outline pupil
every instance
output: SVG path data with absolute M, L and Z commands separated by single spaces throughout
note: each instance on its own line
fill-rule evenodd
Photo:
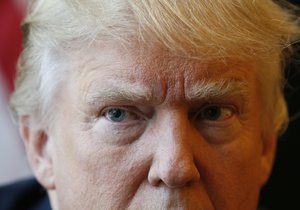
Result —
M 211 120 L 216 120 L 220 117 L 221 113 L 221 112 L 220 108 L 216 107 L 210 107 L 212 108 L 208 108 L 206 112 L 206 117 Z
M 118 122 L 123 120 L 123 118 L 122 118 L 124 114 L 122 110 L 118 109 L 111 109 L 108 111 L 108 115 L 109 117 L 112 121 L 116 121 Z

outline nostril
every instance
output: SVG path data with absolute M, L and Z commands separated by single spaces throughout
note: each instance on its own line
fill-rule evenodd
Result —
M 155 164 L 151 167 L 148 175 L 148 179 L 149 183 L 153 186 L 157 186 L 163 183 L 165 185 L 170 188 L 180 188 L 185 186 L 196 182 L 200 179 L 200 175 L 197 169 L 194 164 L 187 163 L 181 162 L 182 163 L 176 162 L 178 163 L 168 164 Z
M 149 172 L 148 175 L 148 182 L 153 186 L 158 186 L 160 184 L 161 180 L 159 176 L 158 177 L 158 173 L 154 167 L 151 167 Z
M 186 164 L 182 163 L 179 164 L 174 164 L 173 166 L 169 166 L 165 171 L 162 170 L 161 178 L 162 180 L 168 187 L 173 188 L 179 188 L 184 186 L 190 183 L 198 181 L 200 176 L 197 169 L 192 165 L 187 163 Z

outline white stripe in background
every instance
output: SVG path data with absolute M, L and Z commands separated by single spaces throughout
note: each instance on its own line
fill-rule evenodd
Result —
M 13 123 L 8 110 L 8 93 L 6 83 L 2 74 L 3 70 L 2 72 L 0 68 L 0 185 L 6 184 L 27 177 L 32 176 L 32 172 L 29 168 L 23 144 L 18 132 L 17 126 Z

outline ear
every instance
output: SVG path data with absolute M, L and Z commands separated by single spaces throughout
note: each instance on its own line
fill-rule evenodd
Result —
M 21 116 L 19 120 L 19 128 L 21 136 L 24 142 L 27 155 L 29 161 L 35 175 L 37 179 L 45 188 L 49 190 L 51 189 L 55 189 L 53 167 L 51 150 L 52 152 L 52 146 L 47 134 L 46 130 L 42 128 L 40 124 L 31 116 Z
M 263 147 L 261 157 L 261 173 L 262 171 L 261 182 L 263 186 L 267 181 L 268 180 L 271 173 L 275 157 L 277 144 L 277 137 L 274 133 L 265 138 L 264 136 L 263 141 Z

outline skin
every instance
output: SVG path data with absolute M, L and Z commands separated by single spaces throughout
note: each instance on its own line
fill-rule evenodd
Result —
M 253 64 L 230 61 L 226 62 L 206 62 L 179 57 L 163 49 L 137 46 L 125 50 L 118 45 L 109 44 L 101 47 L 94 46 L 83 52 L 72 56 L 73 63 L 68 78 L 56 99 L 55 123 L 53 129 L 45 129 L 32 117 L 22 117 L 20 127 L 29 158 L 37 178 L 48 190 L 53 209 L 160 209 L 239 210 L 256 210 L 260 189 L 267 179 L 271 169 L 275 148 L 274 134 L 262 139 L 262 134 L 260 92 L 257 80 L 257 67 Z M 126 114 L 119 123 L 111 119 L 109 113 L 110 108 L 116 108 Z M 226 87 L 221 85 L 223 80 L 234 87 L 219 97 L 217 92 Z M 213 120 L 208 113 L 211 109 L 220 111 L 220 115 Z M 205 87 L 212 87 L 212 91 L 205 91 Z

